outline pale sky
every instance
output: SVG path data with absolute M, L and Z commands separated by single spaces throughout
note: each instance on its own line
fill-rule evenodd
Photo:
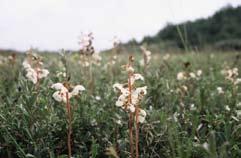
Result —
M 140 40 L 146 35 L 154 35 L 169 22 L 176 23 L 182 22 L 188 20 L 192 20 L 203 17 L 207 17 L 211 15 L 220 8 L 228 4 L 235 6 L 241 5 L 241 0 L 84 0 L 0 0 L 0 49 L 8 49 L 8 48 L 25 51 L 31 47 L 37 48 L 41 50 L 58 50 L 62 48 L 67 49 L 78 49 L 78 38 L 81 34 L 81 32 L 86 32 L 90 31 L 94 33 L 94 44 L 97 50 L 108 48 L 112 45 L 111 41 L 115 35 L 123 42 L 125 42 L 133 38 Z

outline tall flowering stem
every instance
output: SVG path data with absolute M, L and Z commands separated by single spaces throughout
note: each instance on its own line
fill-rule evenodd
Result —
M 148 50 L 143 46 L 139 47 L 141 48 L 143 55 L 143 59 L 142 59 L 139 61 L 141 66 L 144 66 L 144 72 L 146 75 L 147 67 L 149 65 L 151 58 L 151 52 Z
M 131 112 L 129 115 L 129 132 L 130 146 L 131 158 L 134 158 L 134 154 L 133 141 L 133 132 L 132 125 L 133 115 Z
M 129 113 L 129 133 L 130 143 L 130 147 L 131 157 L 133 158 L 134 156 L 133 140 L 133 132 L 132 125 L 133 117 L 133 113 Z M 128 71 L 128 83 L 129 95 L 128 99 L 129 105 L 132 105 L 132 98 L 131 94 L 132 92 L 131 77 L 133 74 L 133 72 L 132 71 Z M 129 62 L 128 67 L 132 67 L 133 58 L 131 55 L 129 58 Z
M 136 149 L 136 158 L 140 157 L 139 156 L 139 108 L 137 104 L 135 112 L 136 123 L 135 121 L 136 124 L 135 133 L 136 131 L 135 135 L 136 137 L 135 141 L 136 139 L 135 143 Z
M 79 43 L 80 47 L 80 58 L 79 63 L 82 67 L 86 68 L 84 72 L 85 73 L 88 75 L 89 79 L 89 93 L 93 95 L 95 82 L 93 75 L 92 66 L 93 64 L 99 66 L 101 65 L 101 62 L 102 58 L 99 53 L 96 52 L 93 45 L 93 39 L 94 41 L 93 33 L 91 32 L 86 34 L 82 33 Z
M 129 128 L 130 149 L 131 157 L 132 158 L 136 157 L 137 158 L 139 157 L 139 123 L 143 123 L 145 121 L 146 113 L 144 110 L 139 107 L 141 101 L 146 93 L 147 86 L 141 87 L 135 87 L 134 83 L 138 80 L 144 80 L 144 78 L 141 74 L 135 73 L 134 72 L 134 68 L 132 67 L 133 61 L 134 61 L 132 56 L 129 57 L 129 58 L 129 62 L 126 66 L 125 64 L 124 67 L 128 73 L 128 83 L 126 84 L 121 84 L 117 83 L 113 85 L 114 90 L 118 90 L 121 94 L 116 102 L 116 106 L 120 107 L 129 114 L 128 128 Z M 133 123 L 135 126 L 135 144 L 134 146 L 133 133 Z M 135 155 L 134 152 L 134 148 L 135 150 Z
M 49 72 L 47 69 L 42 68 L 43 63 L 41 61 L 40 57 L 37 56 L 32 54 L 32 50 L 30 50 L 27 54 L 27 59 L 24 60 L 22 64 L 23 67 L 26 72 L 26 78 L 32 82 L 32 83 L 36 85 L 36 89 L 38 89 L 39 85 L 40 79 L 44 78 L 48 76 Z
M 64 102 L 66 106 L 67 124 L 68 124 L 67 137 L 68 154 L 68 158 L 71 158 L 72 152 L 71 142 L 72 126 L 72 115 L 71 110 L 70 99 L 71 97 L 79 95 L 81 92 L 85 90 L 85 89 L 82 85 L 78 85 L 72 88 L 70 84 L 66 82 L 64 84 L 60 83 L 56 83 L 51 86 L 51 88 L 57 90 L 57 91 L 52 94 L 54 95 L 52 95 L 55 100 L 59 102 Z M 70 92 L 69 93 L 69 89 L 74 89 Z
M 72 122 L 71 111 L 71 107 L 69 101 L 69 94 L 70 93 L 66 92 L 66 107 L 67 113 L 68 117 L 67 115 L 68 121 L 68 132 L 67 136 L 68 152 L 68 158 L 71 158 L 72 153 L 71 155 L 72 148 L 71 147 L 71 142 L 72 126 Z

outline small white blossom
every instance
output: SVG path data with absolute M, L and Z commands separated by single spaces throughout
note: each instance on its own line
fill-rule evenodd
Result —
M 209 151 L 209 144 L 206 142 L 202 144 L 202 147 L 207 151 Z
M 133 85 L 134 84 L 136 80 L 142 80 L 143 82 L 144 78 L 141 74 L 133 74 L 130 79 L 131 85 Z
M 131 103 L 128 107 L 130 111 L 130 112 L 134 113 L 135 111 L 135 106 L 132 104 Z
M 101 64 L 102 56 L 101 58 L 100 53 L 98 53 L 94 52 L 91 57 L 92 57 L 92 63 L 97 64 L 95 65 L 100 65 Z
M 57 91 L 52 95 L 55 100 L 59 102 L 63 102 L 66 103 L 67 101 L 67 93 L 68 95 L 68 99 L 70 99 L 72 97 L 70 93 L 67 92 L 69 91 L 62 90 L 61 91 Z
M 124 104 L 124 102 L 119 100 L 117 101 L 116 101 L 115 105 L 118 107 L 122 107 Z
M 119 118 L 116 122 L 117 124 L 122 125 L 122 123 L 120 119 Z
M 151 112 L 153 110 L 153 106 L 150 106 L 149 109 Z
M 217 87 L 218 94 L 224 94 L 224 92 L 222 88 L 223 87 Z
M 166 54 L 163 56 L 163 60 L 168 60 L 170 58 L 170 54 Z
M 95 96 L 95 99 L 99 101 L 100 99 L 101 101 L 101 97 L 99 96 Z
M 136 88 L 137 89 L 133 92 L 136 94 L 141 95 L 146 95 L 147 93 L 147 86 L 142 87 Z
M 66 75 L 67 77 L 66 72 L 59 72 L 55 75 L 58 77 L 66 77 Z
M 202 74 L 202 70 L 198 70 L 197 72 L 197 76 L 200 77 Z
M 241 78 L 237 78 L 234 82 L 235 86 L 236 85 L 241 83 Z
M 97 126 L 98 124 L 96 120 L 97 119 L 92 119 L 94 120 L 91 120 L 90 124 L 91 122 L 91 126 Z
M 195 104 L 191 104 L 190 106 L 190 110 L 193 111 L 195 111 L 197 108 L 196 109 Z
M 184 92 L 186 92 L 188 91 L 188 87 L 184 85 L 182 86 L 181 87 Z
M 145 120 L 147 114 L 145 113 L 147 112 L 142 109 L 140 109 L 138 117 L 138 121 L 141 123 L 143 123 Z
M 56 83 L 52 85 L 51 88 L 56 90 L 60 90 L 64 88 L 65 88 L 63 84 L 61 83 Z
M 123 84 L 117 83 L 116 82 L 113 86 L 113 88 L 116 92 L 116 90 L 121 90 L 123 88 Z
M 23 68 L 26 69 L 31 68 L 31 65 L 27 62 L 29 61 L 25 60 L 24 61 L 22 64 Z
M 135 74 L 133 75 L 135 80 L 142 80 L 143 82 L 144 78 L 141 74 Z
M 191 72 L 189 74 L 191 78 L 196 78 L 196 77 L 195 73 Z
M 81 92 L 85 90 L 85 89 L 82 85 L 78 85 L 76 86 L 75 86 L 71 93 L 73 96 L 80 94 Z
M 238 102 L 240 103 L 236 103 L 238 104 L 235 106 L 240 107 L 241 107 L 241 102 Z
M 228 105 L 226 105 L 225 108 L 225 110 L 230 111 L 230 109 Z
M 177 80 L 186 80 L 187 78 L 187 76 L 185 72 L 179 72 L 177 75 Z
M 46 69 L 40 69 L 39 73 L 39 77 L 40 79 L 43 78 L 47 77 L 49 73 L 50 72 Z

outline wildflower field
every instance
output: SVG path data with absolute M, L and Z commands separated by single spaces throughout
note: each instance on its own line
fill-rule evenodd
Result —
M 119 157 L 162 158 L 214 158 L 241 157 L 241 76 L 240 71 L 241 67 L 240 56 L 238 52 L 210 52 L 163 54 L 156 52 L 151 53 L 143 47 L 130 53 L 123 51 L 118 52 L 114 50 L 108 53 L 104 53 L 87 55 L 76 53 L 63 52 L 59 54 L 37 53 L 31 50 L 23 54 L 1 54 L 0 59 L 0 158 L 26 157 L 33 158 L 62 158 L 66 157 L 85 158 Z M 84 51 L 91 52 L 91 46 Z

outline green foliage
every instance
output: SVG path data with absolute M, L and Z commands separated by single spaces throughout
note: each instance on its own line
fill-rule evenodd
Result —
M 240 30 L 241 22 L 241 6 L 234 8 L 231 6 L 227 6 L 218 11 L 212 16 L 208 18 L 204 19 L 200 19 L 193 21 L 189 21 L 176 25 L 168 23 L 166 27 L 161 30 L 153 37 L 147 36 L 142 40 L 141 44 L 145 43 L 150 44 L 158 44 L 164 41 L 174 41 L 179 48 L 186 48 L 184 47 L 193 48 L 202 48 L 208 45 L 209 46 L 213 44 L 224 40 L 229 42 L 222 43 L 222 47 L 224 47 L 227 49 L 231 47 L 231 49 L 240 50 L 240 42 L 235 41 L 241 39 L 241 28 Z M 235 46 L 239 43 L 237 47 Z M 234 43 L 232 44 L 229 43 Z
M 140 157 L 192 158 L 219 157 L 241 157 L 240 143 L 241 119 L 236 110 L 240 110 L 241 94 L 240 85 L 236 87 L 222 76 L 220 71 L 227 66 L 241 68 L 240 60 L 235 53 L 227 53 L 211 55 L 204 53 L 200 54 L 174 54 L 167 60 L 163 60 L 163 56 L 154 54 L 145 74 L 145 84 L 148 88 L 148 93 L 141 105 L 147 112 L 146 122 L 140 125 Z M 65 67 L 60 57 L 55 54 L 43 54 L 45 66 L 51 72 L 47 78 L 42 80 L 38 89 L 30 81 L 26 80 L 24 72 L 21 65 L 23 57 L 17 56 L 17 63 L 13 67 L 7 63 L 1 64 L 0 89 L 0 157 L 7 157 L 11 158 L 18 157 L 33 157 L 37 158 L 48 157 L 67 157 L 67 124 L 65 104 L 57 102 L 51 97 L 54 91 L 49 87 L 54 83 L 63 81 L 60 77 L 56 77 L 56 71 L 60 71 Z M 111 86 L 116 82 L 127 82 L 127 75 L 121 71 L 121 66 L 127 62 L 128 57 L 119 54 L 117 63 L 111 68 L 105 65 L 109 59 L 109 55 L 104 55 L 101 66 L 92 66 L 94 82 L 93 92 L 89 91 L 89 71 L 79 65 L 75 54 L 69 54 L 64 60 L 71 83 L 84 85 L 87 90 L 80 96 L 71 100 L 70 104 L 73 112 L 72 132 L 72 152 L 74 157 L 93 158 L 106 157 L 106 148 L 111 149 L 113 156 L 117 153 L 119 157 L 129 157 L 128 129 L 128 115 L 114 105 L 117 97 Z M 181 71 L 196 72 L 199 68 L 204 72 L 200 78 L 181 81 L 176 80 L 177 73 Z M 135 55 L 135 66 L 136 71 L 144 74 L 144 69 L 139 65 L 138 61 L 141 57 L 140 53 Z M 178 91 L 184 84 L 189 90 L 183 94 Z M 224 94 L 217 93 L 217 87 L 223 87 Z M 116 123 L 119 118 L 122 125 Z M 101 99 L 96 99 L 98 95 Z M 227 104 L 230 110 L 226 108 Z

